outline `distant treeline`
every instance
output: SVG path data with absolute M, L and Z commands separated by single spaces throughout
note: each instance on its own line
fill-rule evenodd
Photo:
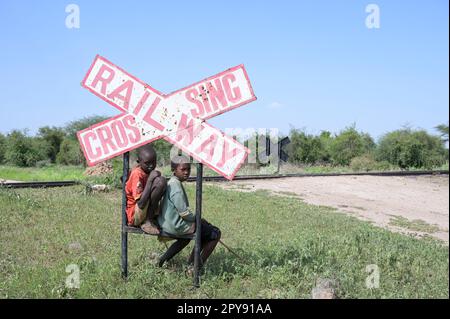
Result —
M 331 165 L 350 166 L 355 170 L 383 170 L 391 168 L 424 168 L 429 169 L 442 166 L 448 161 L 448 149 L 444 146 L 448 140 L 448 124 L 436 126 L 439 135 L 432 135 L 423 130 L 416 130 L 409 128 L 404 128 L 386 133 L 377 142 L 367 133 L 359 132 L 354 125 L 344 129 L 337 134 L 333 134 L 327 131 L 323 131 L 317 135 L 307 133 L 303 130 L 292 129 L 289 135 L 291 142 L 288 146 L 289 161 L 296 164 L 310 164 L 315 165 L 320 164 Z
M 424 130 L 417 130 L 409 128 L 403 128 L 384 134 L 377 142 L 367 133 L 358 131 L 354 125 L 347 127 L 335 135 L 328 131 L 323 131 L 319 134 L 309 134 L 305 130 L 293 129 L 289 132 L 290 144 L 286 147 L 290 163 L 304 165 L 329 165 L 350 166 L 356 170 L 384 170 L 394 166 L 402 169 L 413 168 L 432 168 L 441 166 L 448 161 L 448 150 L 445 145 L 448 140 L 448 123 L 436 126 L 436 135 L 430 134 Z M 0 134 L 0 164 L 4 164 L 20 166 L 44 166 L 54 163 L 64 165 L 85 165 L 85 160 L 76 137 L 76 132 L 107 118 L 100 116 L 92 116 L 71 122 L 63 127 L 41 127 L 35 136 L 29 136 L 26 131 L 14 130 L 5 135 Z M 160 140 L 153 143 L 160 157 L 160 164 L 167 164 L 171 147 L 166 141 Z

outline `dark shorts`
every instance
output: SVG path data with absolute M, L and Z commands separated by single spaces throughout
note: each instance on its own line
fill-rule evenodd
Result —
M 207 220 L 202 219 L 201 226 L 201 240 L 202 242 L 207 241 L 212 241 L 220 239 L 221 235 L 221 232 L 219 228 L 213 225 L 206 221 Z

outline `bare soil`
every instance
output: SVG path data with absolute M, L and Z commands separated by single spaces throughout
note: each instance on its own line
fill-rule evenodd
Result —
M 344 176 L 288 178 L 245 181 L 236 181 L 225 183 L 217 183 L 227 189 L 243 191 L 268 190 L 275 194 L 285 196 L 295 196 L 310 204 L 334 207 L 340 212 L 352 215 L 364 220 L 369 221 L 378 226 L 394 231 L 413 235 L 418 237 L 429 236 L 443 240 L 447 245 L 449 241 L 449 182 L 448 175 L 430 176 L 387 177 L 381 176 Z M 397 218 L 407 222 L 399 225 L 394 222 Z M 413 226 L 418 223 L 422 226 L 419 231 Z

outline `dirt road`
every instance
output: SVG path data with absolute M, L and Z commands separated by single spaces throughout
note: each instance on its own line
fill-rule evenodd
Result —
M 340 176 L 338 177 L 312 177 L 241 181 L 235 181 L 227 183 L 216 183 L 228 189 L 243 191 L 252 191 L 260 189 L 268 190 L 276 194 L 286 196 L 295 196 L 310 204 L 328 206 L 336 208 L 341 212 L 346 213 L 371 222 L 378 226 L 390 229 L 390 230 L 420 236 L 429 235 L 442 240 L 448 244 L 449 240 L 449 181 L 448 176 L 422 176 L 400 177 L 360 176 Z

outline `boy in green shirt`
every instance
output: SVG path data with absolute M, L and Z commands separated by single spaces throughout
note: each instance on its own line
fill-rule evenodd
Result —
M 174 235 L 183 235 L 195 233 L 195 215 L 189 207 L 189 202 L 182 183 L 187 180 L 190 174 L 191 167 L 189 159 L 183 156 L 175 156 L 171 162 L 171 168 L 173 175 L 167 184 L 166 192 L 162 201 L 160 214 L 158 217 L 158 222 L 161 229 L 165 232 Z M 211 254 L 219 241 L 221 236 L 220 229 L 207 222 L 206 220 L 202 219 L 201 224 L 201 265 L 203 265 Z M 160 267 L 183 249 L 189 243 L 190 239 L 178 239 L 159 260 Z M 194 249 L 189 258 L 188 262 L 192 265 L 194 258 Z

